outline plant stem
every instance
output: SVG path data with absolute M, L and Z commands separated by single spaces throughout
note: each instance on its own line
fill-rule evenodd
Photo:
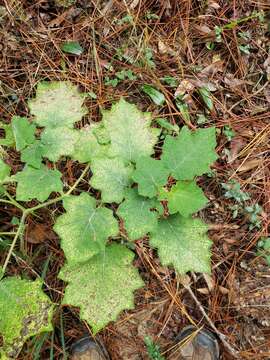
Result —
M 11 236 L 16 235 L 16 232 L 0 232 L 0 236 Z
M 70 188 L 67 192 L 60 196 L 53 199 L 49 200 L 46 202 L 25 210 L 26 213 L 29 214 L 41 208 L 51 205 L 64 199 L 64 198 L 72 193 L 78 185 L 85 175 L 90 168 L 90 164 L 88 164 L 80 176 Z
M 27 214 L 24 212 L 23 212 L 18 228 L 11 245 L 4 263 L 2 271 L 2 275 L 5 273 L 6 269 L 13 251 L 16 244 L 17 240 L 18 239 L 20 235 L 23 230 L 25 221 Z
M 4 274 L 15 246 L 18 238 L 22 236 L 24 226 L 26 218 L 28 215 L 39 209 L 63 200 L 66 196 L 70 195 L 76 188 L 87 172 L 91 168 L 89 163 L 85 168 L 80 176 L 70 188 L 67 192 L 60 196 L 50 200 L 46 202 L 35 206 L 31 208 L 25 208 L 18 203 L 17 201 L 12 198 L 8 192 L 5 192 L 5 194 L 10 200 L 4 200 L 0 199 L 0 201 L 6 203 L 14 205 L 22 211 L 22 215 L 17 231 L 14 233 L 15 235 L 4 263 L 2 271 L 2 274 Z M 23 244 L 21 240 L 21 250 L 23 250 Z M 12 233 L 6 233 L 7 235 Z
M 20 209 L 23 213 L 26 209 L 21 205 L 14 199 L 12 197 L 6 190 L 5 193 L 5 194 L 8 198 L 10 203 L 19 209 Z

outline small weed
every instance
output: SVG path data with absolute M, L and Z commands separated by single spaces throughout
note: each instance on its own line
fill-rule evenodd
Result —
M 237 202 L 229 208 L 233 211 L 233 218 L 236 218 L 240 214 L 248 217 L 249 221 L 249 229 L 251 230 L 255 228 L 260 228 L 261 224 L 261 220 L 259 218 L 260 213 L 261 215 L 262 210 L 261 206 L 256 203 L 252 205 L 247 205 L 245 201 L 250 200 L 250 196 L 247 192 L 243 192 L 239 183 L 232 179 L 228 184 L 222 182 L 222 186 L 226 191 L 224 196 L 229 199 L 233 199 Z
M 237 181 L 233 180 L 232 180 L 227 183 L 223 183 L 221 184 L 222 186 L 226 191 L 224 196 L 228 199 L 232 199 L 240 203 L 244 202 L 250 199 L 250 195 L 246 192 L 244 192 L 241 190 L 241 186 Z
M 153 342 L 153 340 L 148 336 L 146 336 L 144 340 L 147 350 L 149 358 L 152 360 L 165 360 L 165 358 L 161 355 L 159 346 Z
M 153 57 L 153 52 L 151 48 L 147 47 L 143 50 L 140 61 L 139 62 L 139 66 L 145 66 L 151 68 L 155 68 L 156 66 Z
M 116 23 L 117 25 L 132 24 L 133 22 L 133 16 L 129 14 L 126 15 L 120 19 L 117 19 L 113 22 Z
M 148 10 L 145 15 L 145 18 L 149 20 L 155 20 L 159 19 L 159 16 L 157 14 L 149 12 Z
M 171 87 L 175 87 L 173 88 L 177 87 L 179 82 L 178 81 L 175 77 L 170 76 L 166 76 L 162 78 L 161 77 L 161 81 L 165 83 L 167 85 Z
M 270 266 L 270 237 L 266 238 L 261 238 L 258 242 L 257 246 L 258 250 L 257 252 L 257 256 L 261 256 L 264 257 L 268 265 Z
M 261 226 L 261 221 L 259 218 L 260 213 L 261 215 L 262 210 L 261 206 L 260 206 L 256 203 L 250 206 L 246 206 L 245 205 L 244 210 L 249 219 L 250 224 L 249 225 L 249 229 L 251 230 L 255 228 L 260 228 Z
M 129 69 L 127 70 L 122 70 L 116 73 L 114 78 L 109 78 L 107 75 L 105 78 L 105 85 L 107 86 L 111 86 L 115 87 L 121 82 L 125 80 L 129 80 L 132 81 L 137 79 L 136 75 Z
M 157 89 L 150 85 L 146 84 L 141 87 L 141 88 L 143 92 L 149 96 L 156 105 L 163 105 L 165 101 L 165 98 L 162 92 L 158 91 Z
M 250 53 L 250 45 L 248 44 L 244 45 L 239 45 L 239 50 L 243 53 L 247 55 L 251 54 Z
M 226 125 L 225 127 L 224 125 L 223 132 L 223 133 L 226 137 L 228 141 L 230 141 L 235 137 L 235 133 L 233 129 L 228 125 Z

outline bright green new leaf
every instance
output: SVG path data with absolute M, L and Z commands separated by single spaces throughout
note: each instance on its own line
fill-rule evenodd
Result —
M 61 239 L 61 246 L 65 253 L 69 265 L 84 262 L 96 254 L 104 251 L 105 245 L 108 237 L 117 235 L 118 231 L 118 225 L 117 220 L 113 217 L 113 213 L 111 210 L 104 207 L 97 207 L 96 200 L 87 193 L 82 193 L 78 196 L 70 196 L 64 199 L 64 206 L 66 213 L 58 217 L 54 229 Z
M 184 126 L 177 137 L 167 136 L 164 143 L 163 150 L 163 154 L 161 159 L 172 175 L 177 180 L 192 180 L 193 178 L 209 171 L 211 164 L 217 159 L 217 155 L 215 151 L 216 141 L 215 128 L 213 127 L 205 129 L 199 129 L 193 132 Z
M 101 197 L 103 202 L 111 203 L 112 202 L 120 203 L 124 197 L 126 188 L 131 184 L 131 175 L 133 171 L 133 165 L 126 166 L 121 159 L 116 158 L 112 159 L 106 158 L 101 158 L 99 159 L 94 159 L 92 163 L 91 168 L 93 175 L 90 181 L 90 185 L 96 189 L 101 190 Z
M 210 260 L 211 254 L 210 250 L 212 242 L 210 240 L 207 235 L 208 226 L 199 219 L 185 218 L 178 214 L 171 216 L 166 219 L 161 220 L 155 230 L 150 235 L 150 245 L 158 249 L 158 253 L 162 263 L 165 266 L 173 266 L 179 274 L 184 274 L 189 271 L 202 272 L 210 273 L 211 269 L 210 264 Z
M 33 281 L 21 279 L 17 277 L 8 277 L 0 280 L 0 311 L 1 315 L 0 320 L 0 333 L 3 337 L 3 346 L 0 350 L 0 353 L 5 354 L 7 359 L 16 359 L 25 341 L 31 337 L 40 333 L 53 330 L 51 323 L 53 312 L 53 305 L 49 298 L 44 294 L 41 288 L 42 284 L 40 280 Z
M 5 146 L 12 147 L 15 143 L 15 141 L 13 133 L 11 124 L 5 124 L 2 122 L 0 122 L 0 129 L 3 129 L 5 133 L 5 136 L 0 138 L 0 146 Z
M 61 50 L 67 53 L 75 55 L 80 55 L 82 54 L 84 49 L 82 47 L 79 43 L 78 41 L 67 41 L 63 43 L 61 47 Z
M 38 169 L 41 167 L 42 162 L 42 158 L 44 151 L 44 146 L 41 142 L 40 140 L 35 140 L 35 142 L 27 147 L 21 151 L 21 161 L 26 163 L 31 166 Z
M 92 128 L 88 127 L 89 128 L 86 127 L 81 129 L 78 133 L 78 139 L 74 146 L 74 149 L 72 154 L 72 158 L 82 163 L 90 162 L 91 161 L 95 158 L 100 157 L 105 157 L 108 152 L 108 146 L 99 144 L 97 139 L 93 132 Z
M 30 123 L 28 119 L 24 117 L 14 116 L 13 116 L 11 124 L 15 140 L 17 150 L 20 151 L 35 141 L 35 133 L 36 129 L 35 125 Z
M 136 162 L 137 159 L 142 156 L 149 156 L 154 152 L 153 147 L 156 142 L 157 138 L 150 129 L 150 114 L 139 111 L 136 106 L 127 102 L 123 98 L 118 102 L 112 106 L 111 110 L 103 112 L 103 119 L 105 126 L 109 133 L 111 140 L 111 150 L 110 152 L 111 156 L 116 156 L 122 159 L 126 162 Z
M 132 262 L 134 254 L 123 245 L 114 244 L 105 248 L 103 252 L 91 258 L 88 262 L 72 267 L 67 264 L 62 269 L 60 273 L 60 278 L 69 283 L 66 288 L 63 303 L 64 304 L 72 305 L 80 308 L 80 313 L 81 319 L 86 320 L 92 328 L 94 334 L 105 327 L 110 322 L 116 320 L 121 311 L 134 308 L 133 292 L 144 285 L 138 273 L 137 269 L 133 267 Z
M 157 195 L 159 189 L 167 183 L 167 179 L 169 175 L 168 169 L 164 166 L 163 162 L 154 159 L 150 157 L 141 157 L 136 163 L 136 169 L 134 172 L 132 177 L 134 181 L 138 183 L 138 191 L 140 195 L 149 197 L 151 198 Z
M 46 200 L 52 192 L 62 192 L 63 185 L 61 179 L 62 174 L 57 170 L 49 170 L 46 166 L 42 165 L 40 169 L 36 169 L 29 166 L 25 166 L 25 168 L 20 172 L 16 173 L 13 178 L 17 183 L 16 195 L 16 199 L 20 201 L 28 201 L 36 198 L 38 201 L 42 202 Z
M 79 138 L 79 132 L 76 130 L 63 127 L 59 127 L 55 128 L 51 128 L 45 129 L 41 136 L 41 141 L 44 146 L 43 149 L 43 156 L 48 158 L 49 160 L 54 162 L 58 161 L 61 156 L 67 156 L 72 155 L 75 145 Z
M 170 214 L 173 214 L 179 212 L 182 216 L 187 217 L 198 211 L 206 205 L 208 201 L 200 187 L 198 187 L 195 181 L 179 181 L 171 188 L 170 192 L 165 192 L 167 191 L 162 190 L 159 197 L 162 200 L 168 200 L 168 207 Z
M 163 105 L 165 101 L 165 97 L 162 93 L 152 86 L 147 84 L 146 84 L 141 87 L 141 88 L 143 92 L 149 96 L 156 105 Z
M 31 111 L 31 114 L 35 116 L 35 122 L 41 127 L 48 127 L 52 128 L 61 127 L 66 127 L 73 128 L 73 124 L 81 119 L 86 113 L 86 108 L 82 106 L 85 96 L 79 93 L 77 87 L 69 82 L 62 82 L 40 82 L 37 87 L 36 98 L 29 101 L 28 104 Z
M 129 189 L 125 197 L 124 201 L 119 207 L 116 214 L 124 220 L 124 226 L 128 234 L 128 238 L 132 241 L 140 238 L 144 236 L 148 233 L 154 230 L 157 226 L 157 219 L 158 213 L 149 209 L 155 208 L 155 201 L 144 198 L 138 195 L 136 189 Z
M 7 177 L 9 177 L 10 173 L 10 168 L 0 157 L 0 184 L 4 182 Z

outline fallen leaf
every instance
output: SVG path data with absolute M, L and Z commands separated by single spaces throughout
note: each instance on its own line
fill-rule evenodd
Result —
M 45 241 L 54 237 L 54 233 L 53 232 L 47 225 L 43 224 L 34 223 L 30 222 L 28 225 L 26 232 L 26 241 L 32 244 L 39 244 L 44 242 Z
M 256 167 L 258 167 L 261 163 L 262 165 L 262 159 L 251 159 L 253 160 L 249 160 L 240 165 L 237 169 L 237 172 L 245 172 L 255 168 Z

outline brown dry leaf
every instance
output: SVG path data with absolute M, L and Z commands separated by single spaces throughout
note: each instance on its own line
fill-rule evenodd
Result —
M 135 9 L 138 5 L 140 1 L 141 0 L 133 0 L 132 2 L 131 0 L 130 6 L 129 4 L 130 9 Z
M 42 243 L 47 240 L 50 239 L 54 236 L 52 231 L 47 225 L 41 224 L 29 223 L 26 232 L 26 241 L 32 244 L 38 244 Z
M 245 80 L 238 79 L 233 76 L 233 74 L 227 73 L 225 77 L 224 78 L 224 83 L 230 87 L 231 88 L 233 88 L 241 86 L 245 84 L 247 84 L 251 83 Z
M 203 76 L 204 77 L 211 77 L 217 73 L 218 72 L 223 72 L 224 62 L 220 59 L 215 61 L 214 61 L 209 65 L 204 68 L 200 73 L 199 75 Z
M 262 159 L 251 159 L 253 160 L 249 160 L 245 162 L 238 167 L 237 172 L 245 172 L 255 168 L 256 167 L 258 167 L 261 163 L 262 165 Z
M 229 293 L 229 290 L 226 288 L 222 286 L 219 286 L 219 290 L 221 294 L 226 295 Z
M 203 273 L 203 276 L 210 292 L 213 291 L 213 290 L 215 286 L 215 282 L 213 278 L 209 275 L 205 273 L 204 275 Z
M 186 93 L 192 92 L 195 88 L 194 83 L 187 79 L 183 79 L 180 83 L 175 92 L 174 96 L 176 97 L 180 95 L 184 95 Z
M 244 148 L 245 144 L 245 142 L 242 137 L 235 137 L 231 140 L 230 149 L 230 153 L 228 157 L 228 163 L 232 163 L 237 158 L 240 151 L 240 150 Z
M 209 290 L 210 289 L 204 288 L 198 288 L 197 291 L 202 294 L 207 295 L 210 293 Z

